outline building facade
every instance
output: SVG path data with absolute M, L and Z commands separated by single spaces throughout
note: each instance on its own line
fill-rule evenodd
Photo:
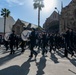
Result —
M 73 29 L 75 32 L 76 30 L 76 0 L 72 0 L 67 6 L 63 8 L 61 12 L 60 23 L 60 33 L 62 33 L 66 31 L 67 27 Z
M 49 16 L 51 17 L 48 17 L 43 25 L 43 28 L 48 32 L 52 32 L 60 30 L 59 29 L 59 14 L 55 11 Z
M 6 18 L 6 24 L 5 29 L 5 33 L 7 33 L 11 31 L 12 27 L 15 23 L 15 21 L 13 17 L 11 16 L 10 16 Z M 3 34 L 4 30 L 4 18 L 2 17 L 0 17 L 0 32 L 2 32 Z
M 15 23 L 12 28 L 12 30 L 14 30 L 16 35 L 21 35 L 21 34 L 25 28 L 26 29 L 37 28 L 38 26 L 34 24 L 27 22 L 26 22 L 22 20 L 18 19 Z

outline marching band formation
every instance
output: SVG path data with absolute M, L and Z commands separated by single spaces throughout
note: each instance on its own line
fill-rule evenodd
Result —
M 15 31 L 12 31 L 11 35 L 10 33 L 6 34 L 5 33 L 4 41 L 4 45 L 6 48 L 6 52 L 10 47 L 10 54 L 14 54 L 15 52 L 14 48 L 16 48 L 17 51 L 21 46 L 21 52 L 23 53 L 25 50 L 25 48 L 27 45 L 30 50 L 30 56 L 28 57 L 33 57 L 34 54 L 36 59 L 37 53 L 38 55 L 37 51 L 34 50 L 34 47 L 38 48 L 37 49 L 42 51 L 42 53 L 43 57 L 46 53 L 47 55 L 48 50 L 51 54 L 52 50 L 53 50 L 55 54 L 56 50 L 60 50 L 60 49 L 64 48 L 64 57 L 68 57 L 68 53 L 72 54 L 71 55 L 71 56 L 75 56 L 74 55 L 76 52 L 76 35 L 73 31 L 72 29 L 67 29 L 66 33 L 65 34 L 61 34 L 60 36 L 60 34 L 48 33 L 45 32 L 37 33 L 33 27 L 32 30 L 33 31 L 28 30 L 24 30 L 21 34 L 21 36 L 17 36 L 15 33 Z M 49 50 L 48 48 L 49 46 Z

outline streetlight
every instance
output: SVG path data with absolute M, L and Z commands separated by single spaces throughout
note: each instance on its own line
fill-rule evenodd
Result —
M 44 7 L 43 0 L 34 0 L 34 4 L 32 5 L 34 5 L 34 9 L 37 9 L 38 7 L 38 28 L 40 25 L 40 10 Z
M 60 32 L 60 20 L 59 11 L 56 6 L 55 8 L 58 12 L 58 16 L 59 26 L 59 34 Z

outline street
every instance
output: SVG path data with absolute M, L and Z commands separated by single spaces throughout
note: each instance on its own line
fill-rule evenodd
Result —
M 68 58 L 62 57 L 63 55 L 63 51 L 61 50 L 58 51 L 58 49 L 55 54 L 54 54 L 53 50 L 51 54 L 49 52 L 44 56 L 42 56 L 41 51 L 42 50 L 38 51 L 38 54 L 35 61 L 34 56 L 33 58 L 29 58 L 30 52 L 31 51 L 27 48 L 24 53 L 21 53 L 20 49 L 16 51 L 15 50 L 15 54 L 9 55 L 10 54 L 10 50 L 6 51 L 5 51 L 4 47 L 1 47 L 0 50 L 0 75 L 76 75 L 76 57 L 72 57 L 71 59 L 71 55 L 68 55 Z M 36 47 L 35 50 L 37 50 Z

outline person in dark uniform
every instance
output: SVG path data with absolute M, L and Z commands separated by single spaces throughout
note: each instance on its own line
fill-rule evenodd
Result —
M 38 51 L 40 49 L 42 45 L 41 41 L 42 37 L 41 33 L 39 33 L 38 38 Z
M 71 58 L 74 54 L 73 50 L 74 52 L 74 34 L 73 29 L 70 29 L 70 42 L 69 49 L 71 56 Z
M 9 46 L 9 34 L 6 33 L 4 36 L 4 45 L 6 49 L 6 52 L 8 50 Z
M 50 54 L 53 48 L 53 45 L 54 41 L 53 34 L 50 34 L 49 40 L 50 48 L 50 52 L 49 50 Z
M 65 36 L 65 49 L 64 56 L 67 57 L 68 55 L 68 50 L 69 44 L 70 32 L 68 28 L 67 28 Z
M 48 52 L 47 51 L 45 48 L 47 44 L 46 32 L 43 32 L 42 37 L 42 55 L 45 56 L 43 55 Z
M 6 51 L 7 51 L 9 47 L 8 48 L 9 42 L 5 40 L 4 41 L 4 45 L 6 49 Z
M 70 53 L 72 57 L 74 55 L 72 47 L 73 47 L 73 43 L 72 45 L 73 39 L 73 34 L 70 30 L 69 28 L 66 32 L 65 39 L 65 57 L 68 57 L 68 53 Z
M 30 50 L 31 52 L 29 57 L 33 57 L 33 53 L 35 56 L 36 59 L 37 53 L 35 50 L 34 52 L 34 48 L 36 43 L 36 39 L 35 30 L 36 29 L 32 28 L 32 31 L 29 37 L 30 41 Z
M 16 38 L 15 31 L 13 29 L 12 32 L 9 37 L 10 45 L 11 53 L 9 54 L 14 54 L 15 50 L 14 52 L 13 48 L 15 45 Z
M 22 50 L 21 52 L 23 53 L 25 49 L 24 50 L 25 43 L 26 42 L 21 39 L 21 45 L 20 46 Z
M 19 40 L 20 42 L 20 37 L 18 36 L 16 36 L 16 41 L 15 45 L 17 50 L 18 50 Z

